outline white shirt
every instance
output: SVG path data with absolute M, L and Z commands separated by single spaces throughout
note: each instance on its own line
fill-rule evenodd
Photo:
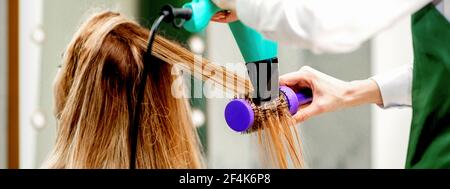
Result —
M 237 0 L 236 3 L 237 14 L 240 20 L 245 24 L 255 29 L 267 38 L 278 42 L 285 45 L 310 49 L 314 52 L 341 53 L 352 51 L 356 49 L 364 42 L 372 37 L 378 32 L 390 26 L 403 17 L 411 15 L 433 0 Z M 412 65 L 410 64 L 399 69 L 372 77 L 377 83 L 380 89 L 385 108 L 396 106 L 411 106 Z M 444 1 L 441 1 L 437 6 L 440 11 L 450 20 L 450 16 L 444 13 Z M 445 0 L 447 6 L 449 0 Z

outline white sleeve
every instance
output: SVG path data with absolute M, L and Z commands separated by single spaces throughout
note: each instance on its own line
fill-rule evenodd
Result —
M 238 18 L 245 24 L 253 28 L 261 33 L 267 38 L 278 42 L 286 46 L 293 46 L 311 49 L 314 52 L 342 53 L 352 51 L 356 49 L 364 42 L 370 38 L 376 33 L 389 26 L 405 16 L 409 16 L 433 0 L 237 0 L 236 5 Z
M 389 72 L 377 75 L 371 78 L 377 83 L 381 93 L 383 104 L 379 107 L 385 108 L 407 106 L 411 107 L 412 103 L 412 82 L 413 66 L 409 64 L 396 69 Z

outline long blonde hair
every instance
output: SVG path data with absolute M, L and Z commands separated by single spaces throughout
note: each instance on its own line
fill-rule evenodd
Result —
M 114 12 L 103 12 L 93 16 L 85 22 L 74 36 L 65 53 L 62 67 L 55 81 L 55 112 L 58 119 L 57 138 L 55 147 L 44 164 L 45 168 L 129 168 L 130 162 L 129 112 L 131 107 L 142 105 L 141 121 L 137 143 L 136 168 L 202 168 L 202 157 L 198 137 L 190 117 L 190 108 L 187 100 L 174 98 L 171 94 L 171 85 L 175 78 L 171 73 L 171 65 L 160 59 L 154 62 L 144 62 L 152 65 L 147 78 L 146 89 L 142 104 L 136 104 L 137 83 L 141 80 L 140 74 L 143 70 L 143 56 L 146 50 L 149 31 L 136 23 Z M 180 51 L 184 49 L 176 44 L 160 36 L 156 36 L 155 47 L 158 51 Z M 131 102 L 126 101 L 131 94 Z

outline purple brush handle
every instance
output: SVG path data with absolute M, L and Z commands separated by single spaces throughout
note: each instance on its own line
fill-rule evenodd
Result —
M 303 92 L 301 91 L 297 93 L 295 92 L 290 88 L 285 86 L 281 86 L 280 89 L 280 91 L 285 95 L 287 102 L 288 100 L 289 111 L 291 114 L 292 115 L 296 114 L 299 107 L 302 105 L 310 103 L 312 100 L 312 96 L 310 92 Z
M 225 118 L 227 123 L 232 130 L 239 132 L 244 132 L 253 125 L 254 121 L 254 112 L 250 104 L 246 100 L 242 99 L 236 99 L 228 103 L 225 109 Z M 296 93 L 290 88 L 285 86 L 281 86 L 280 90 L 285 96 L 288 103 L 289 111 L 293 116 L 297 112 L 298 108 L 302 105 L 310 103 L 312 100 L 312 96 L 310 92 L 305 92 L 299 91 L 301 92 Z

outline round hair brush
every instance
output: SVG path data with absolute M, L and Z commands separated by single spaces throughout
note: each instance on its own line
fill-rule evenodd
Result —
M 228 103 L 225 109 L 225 118 L 227 123 L 230 128 L 237 132 L 249 133 L 260 129 L 260 124 L 254 124 L 264 120 L 264 115 L 268 112 L 272 111 L 274 113 L 281 109 L 286 108 L 291 115 L 295 114 L 300 106 L 310 103 L 312 100 L 312 95 L 311 90 L 307 89 L 295 92 L 290 88 L 285 86 L 281 86 L 279 90 L 280 90 L 280 97 L 277 99 L 269 103 L 267 103 L 261 106 L 256 106 L 251 100 L 247 99 L 235 99 Z

